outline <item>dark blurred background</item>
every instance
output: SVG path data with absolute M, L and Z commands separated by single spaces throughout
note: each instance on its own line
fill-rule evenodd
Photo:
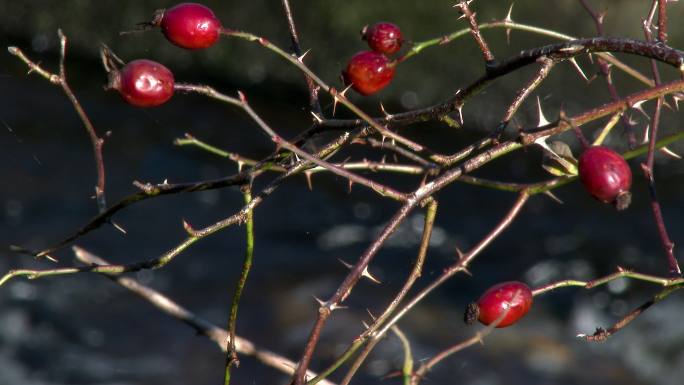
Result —
M 106 77 L 98 58 L 99 43 L 106 43 L 125 60 L 148 58 L 162 62 L 174 71 L 178 81 L 210 84 L 230 95 L 242 89 L 265 120 L 287 138 L 309 127 L 308 100 L 300 72 L 257 44 L 231 39 L 205 51 L 189 52 L 170 45 L 158 31 L 118 36 L 150 18 L 154 10 L 175 5 L 164 1 L 0 1 L 0 181 L 0 244 L 42 249 L 71 232 L 97 214 L 92 194 L 96 178 L 90 144 L 81 123 L 61 90 L 35 75 L 27 76 L 27 67 L 3 49 L 14 44 L 51 71 L 57 70 L 57 27 L 70 38 L 66 64 L 70 83 L 99 132 L 112 131 L 104 148 L 109 203 L 136 191 L 131 181 L 182 182 L 225 176 L 237 171 L 234 164 L 196 149 L 173 146 L 173 140 L 187 132 L 218 147 L 254 158 L 265 157 L 274 147 L 241 110 L 199 97 L 178 95 L 161 108 L 142 110 L 125 105 L 117 95 L 102 90 Z M 214 344 L 100 276 L 82 274 L 29 281 L 19 277 L 0 288 L 0 384 L 213 384 L 221 381 L 224 358 Z M 495 384 L 680 384 L 684 374 L 684 331 L 679 318 L 684 301 L 677 292 L 602 345 L 590 345 L 574 337 L 612 324 L 659 290 L 653 285 L 621 280 L 590 291 L 571 287 L 541 296 L 528 316 L 516 326 L 493 333 L 484 344 L 456 354 L 429 374 L 431 383 Z M 612 273 L 618 265 L 657 275 L 666 275 L 666 264 L 652 219 L 638 158 L 631 162 L 635 176 L 633 207 L 620 213 L 589 198 L 576 182 L 555 191 L 563 206 L 543 196 L 534 196 L 510 228 L 472 264 L 473 277 L 458 276 L 436 291 L 399 324 L 410 340 L 417 361 L 476 333 L 461 322 L 463 308 L 489 286 L 503 280 L 523 280 L 534 286 L 566 278 L 589 279 Z M 238 334 L 295 360 L 299 356 L 318 308 L 312 296 L 328 298 L 348 271 L 337 260 L 355 261 L 398 206 L 356 185 L 350 194 L 343 179 L 317 174 L 310 192 L 303 178 L 292 178 L 255 211 L 256 261 L 239 311 Z M 366 49 L 358 34 L 363 25 L 383 20 L 399 23 L 407 40 L 423 41 L 466 27 L 449 2 L 373 1 L 292 1 L 307 64 L 331 85 L 339 85 L 339 73 L 353 53 Z M 78 244 L 117 264 L 156 257 L 183 240 L 182 218 L 200 228 L 234 213 L 243 201 L 237 188 L 150 199 L 119 213 L 114 219 L 129 231 L 126 236 L 106 226 L 78 240 Z M 229 302 L 243 258 L 243 229 L 235 226 L 201 241 L 164 268 L 132 275 L 218 325 L 226 325 Z M 377 115 L 381 101 L 389 112 L 403 111 L 439 102 L 483 73 L 482 58 L 470 36 L 441 47 L 428 49 L 399 67 L 395 81 L 385 90 L 366 99 L 352 94 L 352 100 Z M 417 210 L 370 265 L 383 284 L 361 282 L 346 303 L 349 309 L 335 313 L 325 329 L 312 369 L 325 368 L 360 331 L 368 309 L 378 314 L 402 284 L 415 256 L 422 225 L 422 214 Z M 421 288 L 454 260 L 456 247 L 466 250 L 497 224 L 516 196 L 457 183 L 439 192 L 440 210 Z M 499 80 L 464 108 L 465 129 L 453 129 L 437 123 L 416 124 L 401 132 L 442 152 L 453 152 L 493 128 L 518 88 L 534 73 L 528 69 Z M 549 119 L 556 117 L 561 104 L 571 115 L 610 99 L 603 78 L 586 85 L 568 63 L 560 64 L 534 95 L 540 98 Z M 262 35 L 284 48 L 290 44 L 280 1 L 206 1 L 226 26 Z M 580 37 L 595 35 L 594 24 L 577 1 L 516 2 L 512 19 Z M 658 156 L 656 170 L 660 197 L 670 234 L 677 245 L 682 237 L 684 205 L 678 194 L 683 174 L 682 162 Z M 540 166 L 542 151 L 533 147 L 492 162 L 476 175 L 523 183 L 547 178 Z M 642 38 L 641 22 L 651 3 L 644 1 L 594 1 L 595 10 L 607 10 L 606 34 Z M 374 383 L 401 366 L 402 353 L 397 339 L 389 337 L 378 346 L 358 375 L 356 383 Z M 499 59 L 553 39 L 513 30 L 509 46 L 501 29 L 483 32 Z M 234 383 L 286 383 L 287 377 L 244 356 Z M 0 273 L 13 268 L 49 268 L 55 265 L 0 250 Z M 682 4 L 669 4 L 669 44 L 682 48 Z M 481 22 L 504 17 L 510 4 L 479 1 L 472 4 Z M 414 177 L 371 175 L 406 191 L 419 183 Z M 533 96 L 519 112 L 518 123 L 531 125 L 538 119 Z M 662 135 L 680 130 L 679 114 L 665 109 Z M 644 87 L 615 70 L 619 92 L 625 94 Z M 607 143 L 624 150 L 626 141 L 621 127 L 617 127 Z M 647 61 L 620 55 L 622 59 L 648 74 Z M 358 149 L 339 155 L 379 159 L 382 154 L 364 153 Z M 74 259 L 67 247 L 56 254 L 64 266 Z M 584 56 L 578 60 L 590 78 L 596 70 Z M 644 116 L 634 112 L 640 130 L 649 122 Z M 329 117 L 333 106 L 325 95 L 321 102 Z M 661 68 L 666 80 L 678 75 L 671 68 Z M 577 150 L 576 139 L 565 134 L 562 138 Z M 272 177 L 256 180 L 257 190 Z M 671 148 L 684 153 L 682 143 Z

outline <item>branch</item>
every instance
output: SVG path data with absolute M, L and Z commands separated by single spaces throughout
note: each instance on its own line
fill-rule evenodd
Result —
M 60 86 L 72 105 L 86 129 L 92 145 L 98 178 L 95 190 L 97 202 L 100 214 L 106 210 L 105 187 L 105 172 L 102 148 L 104 140 L 98 136 L 95 128 L 88 116 L 68 84 L 66 77 L 65 62 L 67 39 L 60 28 L 57 32 L 58 33 L 60 44 L 59 74 L 55 74 L 45 70 L 36 63 L 30 60 L 19 48 L 12 46 L 8 47 L 9 54 L 16 56 L 28 66 L 31 72 L 35 72 L 49 81 L 53 84 Z
M 103 274 L 104 276 L 114 281 L 123 287 L 138 295 L 153 306 L 170 316 L 190 326 L 199 334 L 207 337 L 211 340 L 223 351 L 227 352 L 227 341 L 231 341 L 229 334 L 225 329 L 220 328 L 206 320 L 201 318 L 175 302 L 170 298 L 130 277 Z M 239 336 L 235 336 L 234 343 L 236 351 L 242 354 L 253 357 L 262 363 L 286 374 L 292 374 L 296 363 L 278 354 L 258 347 L 250 341 Z M 74 245 L 73 250 L 78 260 L 89 265 L 110 265 L 107 261 L 94 255 L 82 248 Z M 324 380 L 321 384 L 328 385 L 335 385 L 332 381 Z M 306 375 L 312 377 L 317 374 L 309 371 Z

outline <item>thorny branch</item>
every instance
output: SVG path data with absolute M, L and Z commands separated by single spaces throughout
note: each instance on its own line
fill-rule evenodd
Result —
M 651 11 L 644 25 L 646 40 L 601 37 L 577 39 L 551 31 L 515 23 L 509 16 L 503 21 L 478 24 L 466 1 L 457 4 L 470 28 L 440 38 L 416 44 L 397 61 L 405 61 L 427 47 L 446 43 L 469 32 L 476 40 L 487 64 L 485 74 L 443 101 L 430 107 L 373 118 L 350 101 L 344 93 L 328 85 L 303 63 L 299 39 L 288 0 L 282 0 L 295 56 L 263 38 L 247 32 L 224 29 L 223 35 L 255 42 L 275 53 L 299 69 L 307 81 L 315 125 L 293 140 L 286 140 L 253 109 L 240 91 L 237 97 L 225 95 L 208 86 L 179 83 L 176 91 L 198 93 L 242 109 L 274 143 L 275 151 L 261 162 L 221 151 L 190 136 L 176 142 L 180 145 L 191 144 L 229 158 L 239 165 L 239 173 L 216 180 L 182 184 L 135 184 L 141 191 L 123 199 L 107 210 L 104 195 L 103 143 L 67 84 L 64 65 L 66 39 L 60 31 L 61 49 L 59 75 L 47 72 L 14 47 L 8 48 L 34 71 L 63 88 L 87 129 L 92 141 L 98 168 L 97 196 L 100 214 L 75 233 L 53 246 L 33 255 L 48 257 L 50 253 L 110 221 L 115 213 L 137 202 L 157 196 L 242 185 L 246 204 L 236 213 L 201 229 L 195 229 L 185 221 L 186 239 L 159 257 L 127 265 L 110 265 L 75 246 L 75 254 L 89 265 L 45 270 L 12 270 L 0 279 L 0 286 L 17 275 L 31 278 L 87 272 L 103 274 L 140 295 L 154 305 L 211 338 L 227 352 L 225 383 L 229 382 L 231 365 L 237 362 L 237 352 L 254 356 L 266 364 L 292 374 L 294 384 L 326 382 L 329 375 L 347 362 L 352 362 L 340 385 L 348 384 L 368 355 L 391 328 L 400 336 L 396 323 L 430 293 L 457 273 L 466 272 L 474 258 L 509 227 L 532 195 L 545 192 L 571 181 L 573 177 L 562 177 L 536 183 L 510 183 L 473 177 L 468 174 L 497 158 L 549 137 L 608 116 L 625 118 L 624 112 L 647 100 L 657 100 L 648 142 L 624 156 L 628 157 L 649 151 L 643 168 L 651 189 L 653 211 L 673 272 L 680 273 L 655 193 L 653 170 L 655 149 L 682 138 L 681 133 L 657 141 L 657 132 L 664 96 L 684 91 L 684 81 L 661 82 L 656 60 L 684 71 L 684 52 L 666 46 L 667 32 L 666 0 L 653 0 Z M 328 172 L 368 188 L 401 204 L 382 231 L 361 255 L 332 295 L 321 303 L 298 364 L 259 350 L 235 335 L 238 302 L 250 268 L 254 241 L 251 216 L 255 208 L 291 175 L 305 174 L 309 179 L 314 172 Z M 120 274 L 128 272 L 164 266 L 197 241 L 235 224 L 247 223 L 247 250 L 242 272 L 231 307 L 228 332 L 198 318 L 161 295 Z M 351 294 L 359 280 L 368 274 L 368 267 L 387 240 L 419 205 L 426 208 L 423 236 L 414 266 L 401 289 L 384 309 L 351 344 L 345 352 L 318 376 L 308 371 L 323 330 L 332 315 Z M 420 275 L 427 254 L 437 209 L 434 194 L 456 181 L 518 193 L 518 198 L 498 224 L 465 254 L 459 252 L 459 259 L 404 304 L 404 300 Z M 501 141 L 500 135 L 522 104 L 546 77 L 555 63 L 592 53 L 600 56 L 599 65 L 606 78 L 613 101 L 570 117 L 562 116 L 555 122 L 540 126 L 522 128 L 514 139 Z M 437 154 L 422 144 L 391 129 L 424 120 L 451 120 L 450 113 L 456 113 L 462 124 L 462 110 L 469 99 L 482 91 L 495 80 L 534 63 L 541 64 L 534 77 L 520 89 L 507 109 L 499 125 L 486 136 L 450 155 Z M 604 340 L 624 327 L 648 308 L 684 285 L 682 278 L 665 278 L 619 269 L 616 273 L 591 281 L 565 280 L 534 290 L 535 295 L 566 286 L 592 287 L 623 277 L 647 281 L 665 286 L 664 290 L 607 330 L 600 329 L 592 336 L 582 336 L 591 341 Z M 480 31 L 487 28 L 519 29 L 563 39 L 567 42 L 525 50 L 497 63 Z M 368 160 L 339 162 L 331 159 L 338 151 L 353 143 L 368 145 L 375 149 L 385 149 L 406 159 L 407 164 Z M 409 341 L 403 336 L 406 355 L 404 382 L 417 383 L 429 369 L 449 355 L 481 340 L 486 331 L 451 347 L 424 364 L 413 374 Z M 404 192 L 355 171 L 387 171 L 423 176 L 422 183 L 414 191 Z M 648 85 L 648 89 L 620 98 L 612 83 L 607 62 L 611 63 Z M 318 97 L 318 90 L 323 90 L 337 103 L 343 104 L 359 118 L 349 120 L 323 119 Z M 652 80 L 614 58 L 611 53 L 624 53 L 644 56 L 652 61 Z M 315 154 L 303 150 L 302 143 L 323 131 L 348 129 Z M 251 197 L 251 181 L 268 171 L 280 173 L 264 188 Z M 583 0 L 579 0 L 595 20 L 599 35 L 603 34 L 602 15 L 594 12 Z M 657 12 L 658 18 L 658 42 L 654 41 L 650 31 Z M 273 360 L 289 362 L 285 366 Z
M 656 105 L 651 120 L 651 126 L 648 138 L 649 148 L 646 164 L 643 162 L 641 166 L 648 183 L 651 202 L 651 207 L 656 225 L 665 254 L 668 261 L 670 273 L 678 275 L 682 274 L 680 267 L 674 253 L 674 245 L 668 233 L 664 220 L 660 203 L 657 196 L 657 192 L 655 184 L 654 168 L 655 154 L 655 145 L 660 124 L 661 113 L 664 100 L 664 97 L 659 97 L 656 101 Z M 653 41 L 652 30 L 653 20 L 657 7 L 659 18 L 659 27 L 666 29 L 665 1 L 654 0 L 653 5 L 648 17 L 644 22 L 644 33 L 647 41 Z M 658 85 L 662 83 L 656 60 L 650 60 L 654 84 Z M 659 36 L 663 45 L 665 42 L 666 35 L 659 30 Z
M 233 343 L 237 352 L 254 358 L 265 365 L 287 374 L 292 374 L 296 363 L 276 353 L 257 347 L 252 341 L 236 335 L 233 342 L 230 338 L 229 332 L 200 317 L 178 304 L 170 298 L 132 278 L 119 275 L 113 275 L 103 274 L 108 278 L 137 295 L 164 313 L 186 324 L 192 328 L 200 335 L 205 336 L 215 343 L 222 351 L 227 352 L 227 343 Z M 110 263 L 80 247 L 74 245 L 73 252 L 78 260 L 88 265 L 110 265 Z M 322 385 L 336 385 L 328 380 L 321 380 Z M 308 372 L 308 376 L 316 376 L 315 372 Z

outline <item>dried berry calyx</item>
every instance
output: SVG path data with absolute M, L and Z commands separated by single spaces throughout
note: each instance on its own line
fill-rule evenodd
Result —
M 632 178 L 631 170 L 628 164 L 620 154 L 604 146 L 596 146 L 588 148 L 580 157 L 578 167 L 580 179 L 586 190 L 595 198 L 600 201 L 613 204 L 618 210 L 622 210 L 628 207 L 631 201 L 631 194 L 629 190 L 631 186 Z
M 389 55 L 395 53 L 400 50 L 403 42 L 403 37 L 400 29 L 396 24 L 385 22 L 380 22 L 370 26 L 364 27 L 362 31 L 362 39 L 366 40 L 371 49 L 377 52 Z
M 395 63 L 390 61 L 386 56 L 380 53 L 372 51 L 362 51 L 352 57 L 343 73 L 345 84 L 351 85 L 353 89 L 363 95 L 369 95 L 378 92 L 389 84 L 393 78 L 395 73 Z
M 515 323 L 525 315 L 531 307 L 533 298 L 532 290 L 526 284 L 516 281 L 508 281 L 496 285 L 487 290 L 476 303 L 469 304 L 466 310 L 464 317 L 465 322 L 469 324 L 477 320 L 486 325 L 495 324 L 495 328 L 501 328 L 509 326 Z
M 219 37 L 222 27 L 220 22 L 211 9 L 201 4 L 195 3 L 182 3 L 168 9 L 163 9 L 156 12 L 153 20 L 150 24 L 161 28 L 163 35 L 173 44 L 186 49 L 200 49 L 207 48 L 215 44 Z

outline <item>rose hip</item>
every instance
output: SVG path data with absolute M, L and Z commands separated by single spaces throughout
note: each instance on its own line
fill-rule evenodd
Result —
M 200 49 L 212 46 L 218 39 L 222 27 L 220 21 L 217 19 L 212 10 L 205 6 L 197 3 L 181 3 L 171 8 L 158 11 L 151 25 L 158 25 L 167 39 L 172 43 L 180 47 L 188 49 Z
M 345 84 L 351 85 L 353 89 L 363 95 L 369 95 L 379 91 L 390 83 L 394 76 L 395 72 L 395 63 L 392 63 L 385 55 L 372 51 L 362 51 L 353 56 L 348 63 L 343 75 Z
M 476 303 L 469 304 L 465 316 L 466 323 L 473 323 L 476 319 L 485 325 L 489 325 L 500 319 L 496 327 L 501 328 L 509 326 L 515 323 L 525 315 L 529 310 L 532 304 L 533 296 L 529 287 L 525 283 L 514 281 L 508 281 L 496 285 L 487 290 Z
M 629 166 L 622 156 L 609 148 L 601 146 L 596 146 L 588 148 L 580 157 L 578 168 L 580 178 L 586 190 L 594 197 L 603 202 L 614 204 L 618 210 L 626 209 L 629 205 L 631 200 L 631 194 L 628 192 L 631 186 L 632 174 Z
M 166 102 L 173 96 L 174 90 L 174 77 L 171 71 L 161 64 L 150 60 L 142 59 L 129 62 L 120 70 L 113 70 L 110 74 L 110 80 L 108 88 L 117 90 L 124 100 L 130 104 L 139 107 L 151 107 L 158 106 Z
M 392 23 L 384 22 L 380 22 L 370 26 L 366 26 L 362 31 L 362 39 L 366 40 L 371 49 L 377 52 L 389 55 L 399 51 L 403 41 L 402 34 L 399 27 Z

